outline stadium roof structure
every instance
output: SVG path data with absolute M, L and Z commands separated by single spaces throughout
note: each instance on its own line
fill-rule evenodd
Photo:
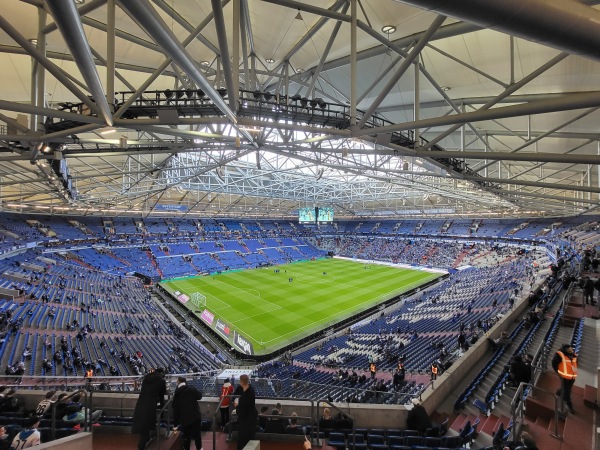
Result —
M 3 68 L 0 89 L 0 197 L 2 210 L 87 214 L 185 215 L 255 217 L 292 217 L 302 206 L 332 206 L 338 217 L 392 218 L 440 216 L 461 217 L 562 216 L 585 213 L 598 207 L 600 190 L 600 14 L 595 1 L 555 0 L 464 0 L 458 3 L 439 0 L 261 0 L 2 0 L 0 15 L 0 60 Z

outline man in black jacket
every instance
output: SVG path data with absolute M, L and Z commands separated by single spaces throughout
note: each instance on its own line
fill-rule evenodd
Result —
M 255 406 L 255 392 L 249 381 L 248 375 L 244 374 L 240 376 L 239 384 L 234 392 L 234 395 L 239 395 L 237 402 L 236 413 L 238 417 L 238 430 L 237 449 L 242 450 L 249 441 L 253 439 L 255 435 L 258 413 Z
M 412 399 L 413 407 L 409 412 L 407 419 L 407 428 L 411 430 L 417 430 L 424 435 L 427 429 L 433 426 L 431 421 L 425 409 L 417 398 Z
M 135 407 L 133 419 L 132 432 L 140 434 L 138 445 L 138 450 L 144 450 L 150 438 L 150 433 L 152 429 L 156 428 L 156 421 L 157 405 L 163 406 L 164 402 L 164 396 L 166 392 L 166 383 L 164 377 L 164 369 L 159 368 L 145 375 L 143 380 L 138 400 Z
M 173 399 L 174 424 L 179 426 L 183 436 L 183 450 L 190 450 L 191 441 L 193 438 L 197 450 L 202 449 L 201 430 L 201 415 L 198 401 L 202 400 L 202 394 L 196 388 L 187 385 L 185 377 L 178 377 L 178 385 L 175 391 Z

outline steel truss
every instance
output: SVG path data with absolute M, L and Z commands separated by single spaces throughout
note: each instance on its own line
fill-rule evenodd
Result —
M 550 71 L 569 63 L 578 49 L 596 65 L 598 26 L 588 21 L 567 41 L 550 39 L 542 44 L 560 49 L 518 76 L 516 38 L 540 41 L 528 27 L 501 29 L 510 35 L 506 73 L 497 73 L 453 51 L 447 42 L 476 32 L 487 39 L 488 17 L 475 7 L 445 6 L 436 13 L 422 16 L 417 33 L 392 39 L 373 24 L 378 12 L 356 0 L 335 0 L 325 7 L 289 0 L 270 0 L 256 4 L 247 0 L 214 0 L 202 11 L 191 11 L 183 1 L 143 0 L 94 0 L 77 7 L 73 1 L 49 0 L 22 7 L 37 16 L 37 43 L 22 34 L 24 17 L 0 15 L 0 27 L 11 40 L 0 44 L 0 54 L 31 58 L 29 98 L 0 97 L 0 200 L 2 209 L 21 211 L 83 212 L 89 214 L 160 214 L 157 204 L 183 204 L 188 215 L 293 217 L 299 207 L 310 205 L 334 206 L 339 217 L 467 216 L 560 216 L 584 213 L 596 207 L 600 193 L 600 135 L 585 125 L 597 119 L 600 103 L 599 91 L 523 93 Z M 452 98 L 442 83 L 443 70 L 432 70 L 441 60 L 494 85 L 473 96 Z M 272 62 L 259 14 L 273 10 L 285 18 L 276 22 L 290 33 L 298 23 L 305 26 L 289 41 L 279 38 L 280 58 Z M 558 13 L 536 0 L 535 16 L 544 15 L 550 23 L 600 15 L 587 1 Z M 415 9 L 431 2 L 407 1 L 386 4 L 387 9 L 419 16 Z M 489 8 L 500 16 L 511 13 L 510 2 L 492 1 Z M 541 129 L 532 127 L 532 119 L 560 113 L 560 117 Z M 119 48 L 125 43 L 146 57 L 129 61 Z M 49 80 L 61 86 L 62 98 L 47 99 Z M 101 41 L 89 38 L 91 30 L 104 35 Z M 78 71 L 62 66 L 64 61 L 73 61 Z M 381 66 L 372 74 L 364 64 Z M 445 15 L 462 18 L 465 22 L 450 21 Z M 28 121 L 17 120 L 14 114 L 25 114 Z M 517 127 L 509 120 L 524 117 Z

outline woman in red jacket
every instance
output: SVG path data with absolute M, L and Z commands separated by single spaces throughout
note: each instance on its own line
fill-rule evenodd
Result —
M 229 408 L 231 400 L 228 396 L 233 394 L 234 389 L 229 379 L 226 379 L 221 389 L 220 397 L 221 403 L 220 409 L 221 419 L 221 426 L 224 428 L 229 421 Z

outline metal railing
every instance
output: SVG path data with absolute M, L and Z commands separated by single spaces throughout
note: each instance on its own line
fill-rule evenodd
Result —
M 548 361 L 552 348 L 553 341 L 549 341 L 543 340 L 535 351 L 533 361 L 531 383 L 521 383 L 518 388 L 511 402 L 511 415 L 513 422 L 516 436 L 518 436 L 523 422 L 526 396 L 536 393 L 542 393 L 554 396 L 555 406 L 554 430 L 551 436 L 561 439 L 558 427 L 558 420 L 560 413 L 564 408 L 563 400 L 550 391 L 544 390 L 535 386 L 541 375 L 547 371 L 547 367 Z M 568 300 L 572 295 L 575 287 L 575 283 L 571 283 L 568 289 L 563 294 L 558 311 L 564 311 L 568 304 Z
M 432 382 L 422 387 L 419 387 L 420 392 L 414 392 L 418 385 L 406 390 L 396 391 L 378 391 L 374 389 L 375 384 L 368 388 L 362 388 L 343 385 L 334 385 L 318 383 L 291 378 L 284 379 L 267 379 L 271 383 L 276 394 L 289 394 L 288 399 L 296 399 L 296 395 L 302 398 L 312 398 L 315 400 L 323 396 L 337 397 L 342 398 L 338 402 L 352 403 L 351 398 L 372 400 L 373 398 L 377 404 L 402 404 L 407 403 L 403 399 L 407 397 L 411 398 L 420 395 Z M 310 396 L 314 393 L 314 397 Z
M 229 442 L 233 440 L 233 431 L 232 422 L 235 398 L 236 399 L 240 397 L 240 395 L 231 395 L 223 396 L 218 403 L 212 415 L 213 420 L 212 421 L 213 450 L 216 450 L 216 434 L 218 418 L 223 400 L 228 397 L 231 400 L 229 406 L 229 414 L 230 420 L 229 424 L 227 441 Z M 310 403 L 311 416 L 298 416 L 276 415 L 263 415 L 260 417 L 283 419 L 290 419 L 294 418 L 300 420 L 309 420 L 311 424 L 315 422 L 316 413 L 314 400 L 294 398 L 293 400 L 296 401 Z M 290 397 L 256 397 L 256 400 L 268 400 L 269 402 L 282 400 L 289 401 Z M 310 442 L 313 443 L 313 437 L 311 432 Z M 332 405 L 336 410 L 338 408 Z
M 64 403 L 77 395 L 83 396 L 84 398 L 83 406 L 84 414 L 84 431 L 88 432 L 91 428 L 91 415 L 88 415 L 88 412 L 91 408 L 91 401 L 88 401 L 88 397 L 91 395 L 87 391 L 82 389 L 72 393 L 60 400 L 60 403 Z M 58 418 L 56 416 L 56 409 L 59 404 L 59 401 L 57 401 L 52 405 L 51 420 L 51 432 L 52 440 L 56 439 L 56 424 L 57 420 L 63 420 L 62 417 Z
M 540 395 L 551 395 L 554 399 L 554 422 L 553 431 L 549 434 L 558 439 L 562 439 L 558 427 L 560 417 L 563 413 L 564 406 L 564 402 L 561 397 L 557 395 L 553 392 L 536 387 L 532 384 L 522 382 L 519 386 L 511 402 L 511 413 L 513 424 L 514 435 L 519 436 L 524 422 L 525 400 L 529 395 L 533 398 Z
M 171 435 L 173 431 L 171 426 L 172 418 L 172 409 L 173 397 L 170 397 L 161 409 L 157 411 L 156 416 L 156 430 L 157 448 L 160 448 L 161 432 L 161 428 L 163 424 L 162 419 L 166 411 L 165 434 L 165 438 L 167 438 Z
M 133 393 L 138 392 L 141 386 L 141 382 L 145 374 L 140 375 L 128 376 L 95 376 L 92 378 L 84 378 L 80 376 L 28 376 L 0 375 L 0 384 L 7 387 L 46 390 L 52 389 L 65 390 L 73 388 L 77 388 L 102 392 L 110 392 L 114 389 L 108 390 L 103 389 L 103 385 L 114 388 L 120 392 L 128 392 Z M 165 378 L 168 385 L 172 385 L 176 383 L 177 377 L 183 376 L 188 379 L 207 378 L 214 378 L 221 370 L 212 370 L 203 372 L 175 374 L 167 374 Z

